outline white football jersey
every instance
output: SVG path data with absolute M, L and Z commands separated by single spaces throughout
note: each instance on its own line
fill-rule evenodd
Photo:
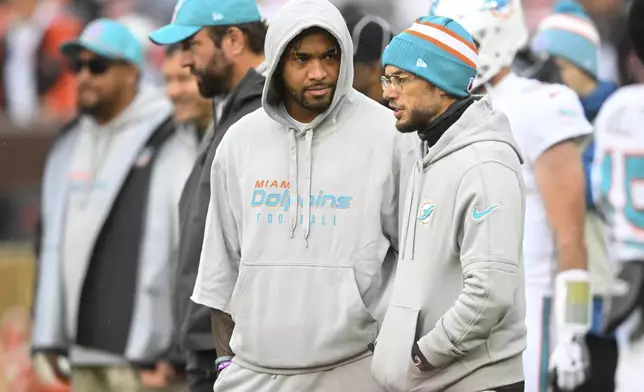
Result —
M 526 283 L 533 287 L 541 287 L 545 290 L 550 290 L 554 276 L 557 271 L 554 236 L 547 219 L 546 211 L 537 184 L 534 172 L 534 164 L 541 155 L 551 147 L 563 141 L 592 134 L 592 127 L 585 117 L 583 108 L 576 93 L 567 87 L 557 84 L 548 84 L 510 74 L 492 89 L 490 93 L 494 107 L 505 113 L 509 120 L 514 137 L 522 151 L 524 162 L 522 166 L 526 188 L 526 210 L 524 240 L 524 256 Z
M 592 171 L 593 196 L 597 206 L 609 222 L 609 253 L 612 261 L 644 260 L 644 84 L 622 88 L 610 97 L 603 106 L 595 122 L 595 153 Z

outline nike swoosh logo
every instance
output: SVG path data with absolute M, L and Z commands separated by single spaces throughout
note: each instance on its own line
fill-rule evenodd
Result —
M 478 206 L 475 207 L 472 214 L 474 221 L 478 221 L 482 219 L 486 216 L 500 207 L 500 205 L 495 205 L 480 211 L 479 212 Z

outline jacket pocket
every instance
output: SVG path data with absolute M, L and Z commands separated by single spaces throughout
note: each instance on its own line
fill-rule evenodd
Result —
M 416 333 L 419 311 L 406 307 L 392 305 L 388 308 L 377 342 L 372 363 L 372 374 L 377 383 L 385 390 L 389 392 L 409 392 L 412 386 L 412 378 L 417 377 L 422 373 L 413 365 L 411 354 L 413 345 L 416 339 Z
M 373 342 L 377 331 L 377 324 L 364 305 L 356 283 L 353 267 L 347 266 L 243 264 L 231 300 L 231 312 L 235 325 L 231 342 L 231 347 L 236 355 L 250 363 L 264 367 L 292 369 L 316 367 L 341 361 L 366 351 L 368 344 Z

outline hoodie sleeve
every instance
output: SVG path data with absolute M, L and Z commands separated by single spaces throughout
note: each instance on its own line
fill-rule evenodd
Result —
M 196 282 L 191 299 L 195 303 L 226 312 L 238 274 L 241 255 L 239 234 L 236 221 L 230 201 L 229 187 L 226 157 L 225 142 L 222 142 L 216 152 L 211 171 L 211 195 L 206 220 L 204 238 Z
M 520 265 L 523 238 L 524 210 L 524 195 L 521 177 L 511 168 L 500 162 L 483 162 L 469 169 L 463 177 L 458 188 L 454 213 L 456 228 L 455 233 L 463 276 L 463 290 L 455 303 L 440 319 L 433 330 L 419 340 L 418 345 L 427 359 L 433 366 L 442 367 L 463 356 L 484 342 L 498 322 L 514 304 L 515 293 L 523 278 Z

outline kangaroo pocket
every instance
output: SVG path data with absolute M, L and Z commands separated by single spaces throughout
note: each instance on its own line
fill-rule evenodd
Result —
M 230 346 L 237 356 L 253 364 L 267 368 L 288 369 L 307 368 L 331 364 L 351 357 L 366 351 L 368 344 L 374 341 L 378 325 L 364 305 L 356 283 L 352 266 L 288 265 L 242 264 L 239 277 L 231 299 L 231 312 L 235 325 Z
M 423 379 L 424 374 L 413 365 L 411 353 L 413 345 L 416 340 L 416 333 L 419 311 L 406 307 L 392 305 L 388 309 L 377 340 L 372 366 L 372 375 L 381 387 L 388 392 L 408 392 Z

